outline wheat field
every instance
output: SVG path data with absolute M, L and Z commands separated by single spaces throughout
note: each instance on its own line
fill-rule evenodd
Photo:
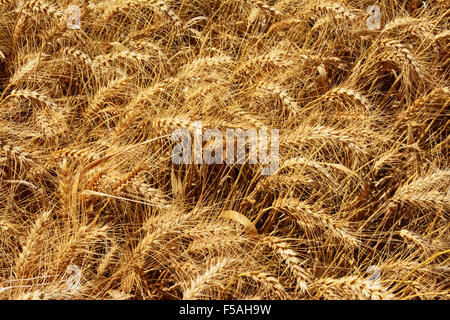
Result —
M 355 1 L 273 0 L 108 0 L 104 1 L 0 0 L 0 299 L 400 299 L 450 299 L 450 249 L 449 88 L 450 56 L 450 4 L 446 1 L 359 0 Z M 228 129 L 278 129 L 279 165 L 271 175 L 262 174 L 263 163 L 197 163 L 175 164 L 171 156 L 175 143 L 170 137 L 177 128 L 193 132 L 197 121 L 221 133 Z M 68 6 L 79 6 L 81 28 L 68 28 Z M 379 8 L 379 26 L 373 27 L 374 15 L 366 9 L 372 6 Z

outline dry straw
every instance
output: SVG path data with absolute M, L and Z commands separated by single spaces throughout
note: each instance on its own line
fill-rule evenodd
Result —
M 135 0 L 79 1 L 81 29 L 67 29 L 66 1 L 42 0 L 0 0 L 0 283 L 0 299 L 440 299 L 448 299 L 449 180 L 449 1 L 399 1 L 242 0 Z M 193 137 L 199 120 L 204 131 L 215 128 L 225 138 L 226 129 L 279 131 L 277 170 L 268 176 L 263 175 L 264 163 L 175 163 L 170 155 L 178 144 L 170 138 L 177 129 L 185 129 Z M 66 288 L 68 266 L 76 266 L 82 272 L 79 290 Z M 380 30 L 370 30 L 367 23 L 376 17 L 366 11 L 371 4 L 380 6 Z M 194 141 L 203 150 L 225 147 L 223 141 Z M 369 278 L 365 270 L 381 270 Z M 245 142 L 245 160 L 252 145 Z

